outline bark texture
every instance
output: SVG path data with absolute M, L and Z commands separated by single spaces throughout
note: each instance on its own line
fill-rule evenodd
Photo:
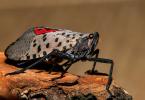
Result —
M 81 76 L 75 75 L 68 73 L 66 73 L 64 77 L 56 80 L 52 81 L 52 79 L 60 76 L 60 72 L 52 72 L 50 75 L 46 70 L 30 69 L 28 70 L 24 73 L 13 75 L 11 75 L 5 76 L 6 73 L 14 71 L 18 69 L 17 67 L 10 65 L 6 63 L 5 62 L 6 59 L 3 53 L 0 53 L 0 100 L 15 100 L 19 99 L 28 100 L 35 100 L 40 99 L 45 100 L 46 98 L 49 100 L 105 100 L 107 99 L 109 95 L 107 91 L 105 89 L 107 82 L 108 81 L 107 76 L 101 75 L 87 75 Z M 121 87 L 116 84 L 113 79 L 110 89 L 114 97 L 109 99 L 118 100 L 132 100 L 132 96 L 131 96 Z

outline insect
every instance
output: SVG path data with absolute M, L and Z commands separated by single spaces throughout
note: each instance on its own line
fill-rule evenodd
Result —
M 109 59 L 101 58 L 98 57 L 99 51 L 99 49 L 97 49 L 97 46 L 99 38 L 99 34 L 98 32 L 90 33 L 86 34 L 78 32 L 74 32 L 70 30 L 62 29 L 54 29 L 47 27 L 35 27 L 28 29 L 23 35 L 10 45 L 9 45 L 5 51 L 5 54 L 8 59 L 16 61 L 22 61 L 26 62 L 34 59 L 38 59 L 33 63 L 25 68 L 8 73 L 5 75 L 11 75 L 21 73 L 30 68 L 41 62 L 45 61 L 49 61 L 52 63 L 58 63 L 65 59 L 68 60 L 62 64 L 61 65 L 64 69 L 64 71 L 62 71 L 61 78 L 65 73 L 68 70 L 72 64 L 76 62 L 81 60 L 84 61 L 91 61 L 93 62 L 93 66 L 91 70 L 91 73 L 94 73 L 95 71 L 96 62 L 105 63 L 112 65 L 110 66 L 108 82 L 106 86 L 106 89 L 109 93 L 111 95 L 109 88 L 112 81 L 113 63 L 113 61 Z

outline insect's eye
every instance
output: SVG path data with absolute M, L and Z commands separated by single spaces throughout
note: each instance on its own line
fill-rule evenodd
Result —
M 93 38 L 93 34 L 89 34 L 89 39 L 92 39 Z

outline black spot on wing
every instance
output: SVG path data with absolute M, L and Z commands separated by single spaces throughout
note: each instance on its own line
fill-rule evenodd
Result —
M 47 53 L 46 51 L 43 51 L 43 54 L 44 56 L 48 54 Z
M 66 50 L 66 46 L 63 46 L 63 50 L 65 51 Z
M 65 35 L 64 31 L 62 34 L 63 35 Z
M 43 39 L 46 38 L 47 34 L 44 34 L 43 37 Z
M 27 52 L 26 56 L 30 55 L 28 54 Z
M 83 34 L 78 34 L 81 36 L 83 36 Z
M 58 42 L 58 38 L 55 38 L 55 42 Z
M 57 46 L 58 47 L 60 47 L 62 43 L 63 42 L 59 42 Z
M 32 55 L 33 59 L 36 59 L 36 54 L 34 54 Z
M 68 45 L 71 47 L 72 47 L 72 44 Z
M 36 39 L 32 41 L 34 42 L 32 43 L 36 43 Z
M 30 58 L 30 56 L 28 55 L 26 57 L 28 61 Z
M 38 54 L 41 50 L 41 45 L 39 45 L 37 49 Z
M 43 38 L 43 41 L 46 41 L 47 38 L 45 38 L 47 37 Z
M 34 48 L 36 45 L 36 43 L 34 43 L 33 46 Z
M 66 37 L 69 37 L 70 35 L 71 34 L 67 34 Z
M 72 39 L 75 39 L 75 36 L 73 36 Z
M 49 48 L 49 43 L 47 43 L 46 46 L 46 48 Z
M 66 40 L 67 43 L 69 43 L 69 40 Z

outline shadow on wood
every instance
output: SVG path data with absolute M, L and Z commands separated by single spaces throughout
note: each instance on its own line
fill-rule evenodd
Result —
M 19 68 L 5 63 L 5 59 L 6 59 L 3 53 L 0 53 L 0 100 L 18 100 L 16 99 L 31 100 L 44 99 L 48 98 L 50 100 L 105 100 L 107 99 L 109 95 L 105 89 L 105 87 L 107 83 L 107 76 L 101 75 L 85 75 L 83 76 L 73 75 L 69 73 L 66 73 L 63 78 L 52 81 L 51 79 L 58 77 L 62 73 L 57 72 L 53 72 L 50 74 L 46 71 L 45 70 L 31 69 L 28 70 L 24 73 L 13 75 L 4 76 L 6 73 L 14 71 Z M 129 95 L 124 89 L 119 86 L 113 81 L 110 88 L 111 91 L 114 96 L 113 99 L 118 100 L 132 100 L 132 96 Z

